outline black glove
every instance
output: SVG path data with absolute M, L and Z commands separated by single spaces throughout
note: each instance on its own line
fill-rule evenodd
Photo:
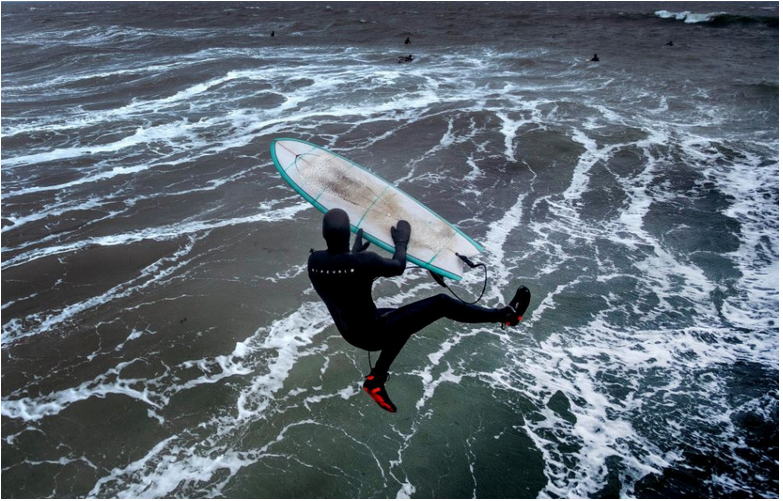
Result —
M 403 244 L 407 245 L 410 239 L 411 230 L 411 226 L 407 221 L 403 220 L 399 220 L 396 227 L 391 227 L 391 235 L 392 239 L 396 246 L 398 244 Z
M 364 230 L 360 228 L 357 232 L 352 249 L 352 253 L 356 253 L 364 251 L 369 247 L 370 243 L 369 241 L 362 244 L 363 231 Z

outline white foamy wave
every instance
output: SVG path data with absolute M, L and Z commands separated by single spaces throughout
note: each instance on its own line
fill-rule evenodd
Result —
M 171 276 L 181 268 L 187 265 L 190 261 L 180 259 L 191 253 L 198 238 L 191 236 L 188 243 L 172 255 L 161 259 L 143 269 L 137 278 L 113 287 L 104 293 L 80 302 L 71 304 L 59 311 L 49 314 L 36 313 L 23 319 L 16 318 L 2 325 L 2 340 L 5 345 L 12 344 L 20 339 L 59 329 L 62 324 L 73 321 L 77 316 L 89 310 L 124 297 L 128 297 L 164 280 Z
M 456 373 L 451 366 L 447 366 L 446 370 L 440 373 L 437 379 L 434 378 L 432 372 L 434 368 L 438 366 L 451 349 L 465 339 L 476 335 L 476 332 L 465 335 L 456 335 L 450 338 L 441 344 L 438 351 L 429 355 L 430 364 L 422 369 L 413 372 L 413 374 L 421 378 L 424 388 L 424 392 L 420 398 L 416 403 L 416 409 L 421 410 L 425 407 L 426 403 L 432 398 L 438 386 L 444 383 L 460 384 L 462 376 Z
M 2 415 L 9 418 L 35 422 L 49 416 L 58 414 L 64 409 L 74 404 L 94 397 L 103 398 L 111 394 L 122 395 L 141 402 L 150 407 L 153 412 L 163 406 L 165 402 L 154 398 L 146 388 L 148 381 L 141 379 L 127 379 L 122 377 L 121 373 L 124 369 L 137 362 L 144 362 L 140 359 L 122 363 L 91 381 L 83 382 L 79 386 L 55 392 L 35 398 L 23 397 L 16 399 L 12 397 L 2 398 Z
M 267 373 L 255 378 L 249 387 L 243 391 L 237 401 L 238 419 L 248 419 L 260 417 L 271 403 L 275 394 L 281 387 L 298 356 L 299 348 L 309 345 L 315 335 L 332 325 L 331 317 L 321 303 L 304 303 L 296 313 L 274 323 L 268 328 L 255 334 L 254 339 L 262 339 L 257 347 L 267 350 L 275 350 L 278 357 L 269 363 Z
M 76 72 L 65 75 L 60 75 L 45 81 L 38 81 L 23 85 L 5 86 L 3 89 L 18 99 L 25 94 L 33 94 L 36 99 L 39 92 L 61 92 L 57 88 L 78 86 L 81 84 L 92 85 L 97 81 L 110 78 L 146 75 L 159 75 L 178 68 L 192 65 L 194 60 L 205 62 L 216 60 L 220 56 L 210 56 L 206 50 L 192 55 L 187 55 L 174 59 L 162 59 L 159 63 L 153 64 L 148 63 L 131 68 L 124 64 L 113 68 L 108 66 L 104 71 L 93 72 Z M 30 132 L 34 130 L 32 125 L 22 126 L 22 124 L 16 124 L 11 135 L 23 132 Z
M 231 226 L 264 222 L 274 222 L 289 219 L 304 210 L 308 209 L 312 206 L 304 201 L 295 205 L 238 218 L 208 221 L 195 221 L 188 223 L 169 225 L 156 228 L 148 228 L 123 234 L 95 237 L 81 241 L 51 246 L 22 253 L 11 258 L 3 261 L 3 269 L 19 265 L 45 257 L 64 254 L 95 246 L 109 246 L 126 245 L 146 240 L 167 241 L 220 228 Z M 2 249 L 5 252 L 17 249 Z
M 544 456 L 548 484 L 542 493 L 552 497 L 589 497 L 605 486 L 608 460 L 613 457 L 623 457 L 623 474 L 629 476 L 619 497 L 633 497 L 632 485 L 648 474 L 661 474 L 664 468 L 679 464 L 682 459 L 681 450 L 694 444 L 688 435 L 672 434 L 665 446 L 648 435 L 666 432 L 642 430 L 639 425 L 649 416 L 656 420 L 663 419 L 672 430 L 692 429 L 694 420 L 705 420 L 723 429 L 733 426 L 725 410 L 732 407 L 718 387 L 704 386 L 698 376 L 706 359 L 715 364 L 735 362 L 749 356 L 751 351 L 740 345 L 738 351 L 730 344 L 714 344 L 701 337 L 698 329 L 684 333 L 677 331 L 619 332 L 603 321 L 595 321 L 585 328 L 550 337 L 526 357 L 531 361 L 513 368 L 511 373 L 495 375 L 500 379 L 493 381 L 502 391 L 507 389 L 506 379 L 516 380 L 515 371 L 533 377 L 535 385 L 521 384 L 516 388 L 534 403 L 545 419 L 528 421 L 522 425 Z M 666 374 L 659 384 L 651 387 L 637 379 L 631 379 L 625 398 L 605 386 L 607 382 L 634 374 Z M 693 396 L 695 390 L 702 393 L 704 399 L 697 410 L 678 409 L 677 400 L 685 391 Z M 550 403 L 558 393 L 570 406 L 565 410 L 556 408 Z M 700 445 L 710 448 L 708 436 Z
M 722 312 L 734 326 L 749 330 L 779 328 L 779 316 L 771 313 L 779 309 L 779 233 L 772 222 L 779 219 L 779 207 L 773 203 L 759 203 L 774 198 L 769 188 L 775 185 L 779 176 L 779 163 L 767 163 L 759 156 L 751 153 L 735 152 L 729 162 L 725 155 L 714 150 L 713 145 L 721 142 L 717 139 L 693 137 L 681 143 L 693 158 L 698 158 L 709 152 L 714 155 L 705 171 L 705 178 L 716 180 L 722 191 L 731 197 L 731 204 L 723 212 L 741 225 L 742 236 L 738 250 L 728 254 L 734 262 L 741 266 L 742 276 L 738 281 L 743 294 L 729 298 L 724 304 Z M 777 357 L 771 360 L 777 366 Z
M 507 285 L 518 286 L 512 283 L 512 274 L 510 266 L 506 263 L 507 255 L 511 251 L 506 248 L 506 243 L 511 234 L 522 224 L 522 209 L 526 194 L 521 194 L 513 205 L 505 213 L 501 219 L 489 225 L 490 229 L 485 238 L 485 248 L 488 253 L 487 261 L 491 268 L 495 270 L 490 291 L 492 297 L 504 304 L 511 298 L 504 297 L 509 292 L 504 290 Z
M 89 221 L 84 226 L 94 225 L 102 221 L 111 220 L 127 212 L 141 202 L 147 200 L 161 200 L 168 197 L 183 197 L 187 195 L 215 190 L 224 185 L 242 180 L 251 170 L 243 170 L 226 177 L 208 180 L 205 185 L 169 192 L 160 192 L 136 196 L 131 198 L 124 198 L 123 192 L 113 192 L 104 196 L 89 195 L 86 200 L 75 197 L 68 197 L 27 215 L 17 215 L 5 213 L 3 217 L 14 224 L 3 227 L 1 232 L 15 233 L 27 224 L 48 219 L 60 218 L 72 212 L 99 210 L 109 206 L 113 206 L 120 202 L 125 206 L 121 209 L 107 212 L 104 216 Z M 4 193 L 5 199 L 18 195 L 44 191 L 64 189 L 101 180 L 110 179 L 116 175 L 123 175 L 144 171 L 157 166 L 139 166 L 129 169 L 114 168 L 110 172 L 106 172 L 61 185 L 18 190 Z M 65 236 L 61 233 L 54 235 L 50 235 L 41 239 L 28 241 L 15 247 L 2 249 L 18 251 L 31 247 L 39 246 L 51 241 L 59 241 Z
M 44 208 L 43 210 L 22 216 L 11 215 L 6 213 L 2 216 L 14 224 L 3 227 L 1 232 L 13 232 L 27 224 L 49 218 L 58 218 L 72 211 L 87 211 L 101 208 L 111 202 L 99 197 L 91 196 L 86 200 L 76 202 L 71 200 L 57 202 Z M 45 243 L 47 237 L 42 241 L 40 240 L 34 243 L 26 243 L 16 249 L 18 250 L 25 248 L 31 245 Z M 111 212 L 107 214 L 106 218 L 112 218 L 120 212 Z M 51 235 L 49 239 L 55 239 Z
M 515 119 L 510 117 L 508 113 L 501 111 L 497 112 L 497 116 L 501 121 L 501 133 L 504 139 L 505 151 L 505 157 L 510 162 L 515 162 L 517 155 L 515 147 L 521 148 L 521 143 L 514 145 L 517 138 L 517 132 L 526 125 L 539 124 L 543 121 L 540 109 L 541 101 L 522 102 L 519 111 L 520 118 Z M 519 91 L 518 89 L 508 88 L 509 92 Z
M 245 375 L 256 374 L 248 384 L 242 388 L 236 402 L 235 415 L 210 418 L 196 428 L 212 430 L 215 435 L 202 439 L 199 433 L 190 432 L 168 438 L 155 446 L 141 459 L 113 471 L 99 480 L 90 495 L 120 497 L 163 497 L 184 493 L 199 494 L 208 497 L 218 495 L 226 484 L 241 468 L 278 455 L 267 451 L 277 444 L 286 440 L 287 432 L 300 426 L 317 425 L 316 421 L 308 419 L 286 424 L 278 434 L 263 446 L 247 450 L 238 450 L 220 442 L 220 436 L 230 436 L 251 422 L 267 419 L 267 414 L 297 360 L 303 353 L 303 349 L 312 344 L 313 338 L 332 324 L 330 316 L 321 303 L 304 302 L 296 311 L 266 327 L 262 327 L 247 339 L 237 344 L 231 355 L 210 360 L 186 362 L 183 367 L 196 367 L 214 375 L 201 377 L 174 385 L 173 391 L 178 392 L 204 384 L 211 384 L 231 375 Z M 331 397 L 328 395 L 310 396 L 303 401 L 303 405 L 314 404 Z M 355 392 L 348 388 L 333 395 L 343 398 Z M 221 366 L 220 372 L 213 369 L 213 362 Z
M 153 144 L 157 142 L 168 143 L 193 137 L 190 131 L 194 126 L 188 124 L 186 119 L 178 122 L 148 128 L 140 127 L 131 135 L 112 143 L 105 144 L 63 148 L 32 154 L 6 158 L 3 161 L 4 166 L 10 168 L 27 165 L 66 160 L 81 157 L 99 155 L 109 153 L 117 153 L 123 150 L 141 145 Z M 53 189 L 60 189 L 78 184 L 109 178 L 119 175 L 139 172 L 147 167 L 116 167 L 110 172 L 89 178 L 85 178 L 75 182 L 53 187 L 39 187 L 24 189 L 20 194 L 31 193 Z
M 706 13 L 696 13 L 689 11 L 673 12 L 665 10 L 660 10 L 655 13 L 659 18 L 666 19 L 674 19 L 679 21 L 683 21 L 688 24 L 711 22 L 717 17 L 726 14 L 722 12 Z
M 720 178 L 719 186 L 735 200 L 725 213 L 743 223 L 744 245 L 734 254 L 736 262 L 747 262 L 743 288 L 751 300 L 741 312 L 724 302 L 723 315 L 749 329 L 746 335 L 725 326 L 709 295 L 718 285 L 684 256 L 660 241 L 658 236 L 650 232 L 646 218 L 652 204 L 671 200 L 673 195 L 659 185 L 661 174 L 667 172 L 669 160 L 657 152 L 672 145 L 672 136 L 658 126 L 643 124 L 648 138 L 629 144 L 601 147 L 585 132 L 577 130 L 573 138 L 584 147 L 568 188 L 559 196 L 544 197 L 555 222 L 533 222 L 530 228 L 538 238 L 527 243 L 535 251 L 546 254 L 547 266 L 539 269 L 540 278 L 580 261 L 581 256 L 593 256 L 603 266 L 595 277 L 586 266 L 583 273 L 557 285 L 544 296 L 528 320 L 535 325 L 547 322 L 587 285 L 632 279 L 641 291 L 652 291 L 660 303 L 651 309 L 624 303 L 624 297 L 610 293 L 600 298 L 605 306 L 594 312 L 593 320 L 583 327 L 574 326 L 548 336 L 532 355 L 510 343 L 519 365 L 491 375 L 488 380 L 500 390 L 512 392 L 507 379 L 520 381 L 516 388 L 532 400 L 545 419 L 528 421 L 522 426 L 544 454 L 548 484 L 540 495 L 555 497 L 589 497 L 605 488 L 613 457 L 623 457 L 621 498 L 633 496 L 633 485 L 642 478 L 682 464 L 684 450 L 693 443 L 693 436 L 674 434 L 667 444 L 641 424 L 664 408 L 679 409 L 666 414 L 666 424 L 676 430 L 693 430 L 700 426 L 691 419 L 695 412 L 730 436 L 734 426 L 726 410 L 733 406 L 725 399 L 717 403 L 712 395 L 725 395 L 718 382 L 694 382 L 704 366 L 716 368 L 748 360 L 763 361 L 773 368 L 778 365 L 778 342 L 765 331 L 775 321 L 768 315 L 778 301 L 777 259 L 760 265 L 757 250 L 775 247 L 769 245 L 769 222 L 776 219 L 776 209 L 759 213 L 758 191 L 772 182 L 778 165 L 762 166 L 754 157 L 728 167 L 700 168 L 706 157 L 683 141 L 687 159 L 692 159 L 705 178 Z M 607 163 L 623 147 L 636 146 L 643 154 L 644 168 L 628 178 L 615 177 L 629 198 L 616 217 L 601 221 L 586 221 L 581 215 L 582 204 L 591 187 L 592 170 Z M 638 319 L 639 325 L 660 323 L 660 316 L 680 310 L 684 301 L 697 324 L 682 331 L 664 328 L 649 330 L 618 325 L 618 313 Z M 627 276 L 596 251 L 602 239 L 638 255 L 640 249 L 648 249 L 631 264 L 638 272 Z M 668 393 L 700 395 L 687 411 L 659 397 Z M 627 399 L 613 397 L 614 387 L 607 383 L 607 374 L 627 382 Z M 667 376 L 662 386 L 647 387 L 651 381 L 645 375 L 664 371 Z M 548 404 L 559 393 L 570 406 L 567 411 L 557 410 Z M 705 438 L 698 445 L 706 451 L 716 445 Z M 616 116 L 601 114 L 612 123 L 623 122 Z M 709 157 L 710 165 L 722 159 L 714 154 Z M 710 140 L 694 143 L 699 151 Z M 722 338 L 739 340 L 728 342 L 714 342 Z M 521 374 L 533 376 L 533 385 Z M 570 235 L 565 241 L 557 237 L 562 234 Z

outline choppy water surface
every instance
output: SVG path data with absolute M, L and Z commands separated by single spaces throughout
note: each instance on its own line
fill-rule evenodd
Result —
M 2 497 L 777 497 L 779 493 L 779 45 L 777 4 L 364 3 L 111 3 L 2 4 Z M 268 146 L 274 137 L 294 137 L 322 144 L 389 179 L 483 244 L 492 279 L 483 304 L 503 303 L 521 282 L 534 291 L 529 315 L 518 330 L 440 322 L 419 333 L 398 357 L 388 389 L 401 412 L 386 415 L 359 391 L 367 356 L 343 342 L 307 280 L 304 267 L 310 247 L 322 247 L 319 214 L 284 184 L 272 164 Z M 422 270 L 410 269 L 402 278 L 377 282 L 378 305 L 396 306 L 442 291 Z M 469 272 L 459 287 L 467 295 L 479 293 L 484 276 Z

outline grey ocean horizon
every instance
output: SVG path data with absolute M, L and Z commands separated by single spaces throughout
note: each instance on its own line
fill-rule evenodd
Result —
M 770 2 L 510 3 L 2 3 L 2 496 L 9 498 L 146 497 L 315 498 L 779 497 L 779 4 Z M 282 136 L 320 144 L 388 179 L 482 244 L 491 278 L 482 305 L 502 305 L 522 282 L 534 293 L 527 318 L 518 329 L 440 321 L 414 336 L 395 363 L 388 389 L 400 411 L 392 416 L 380 410 L 361 390 L 368 354 L 345 344 L 308 281 L 305 265 L 310 248 L 323 248 L 320 214 L 285 184 L 272 163 L 269 143 Z M 375 283 L 377 305 L 390 308 L 445 291 L 422 270 L 410 267 L 403 277 Z M 470 270 L 456 288 L 467 298 L 480 293 L 484 275 Z

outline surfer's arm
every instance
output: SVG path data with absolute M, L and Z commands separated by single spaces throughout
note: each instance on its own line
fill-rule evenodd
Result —
M 362 252 L 354 255 L 361 259 L 365 259 L 370 260 L 368 264 L 374 276 L 387 277 L 392 277 L 401 275 L 405 272 L 406 265 L 407 247 L 410 236 L 410 225 L 405 221 L 399 221 L 396 228 L 392 226 L 391 231 L 392 239 L 395 245 L 395 250 L 391 258 L 385 258 L 373 253 Z
M 398 275 L 402 275 L 405 270 L 406 266 L 407 247 L 407 243 L 397 243 L 395 247 L 395 252 L 390 260 L 393 264 L 397 271 L 393 276 Z
M 395 252 L 391 258 L 385 258 L 373 252 L 363 252 L 355 256 L 365 263 L 366 268 L 371 275 L 375 277 L 392 277 L 401 275 L 405 272 L 406 264 L 407 246 L 403 244 L 395 245 Z
M 407 246 L 410 238 L 411 228 L 409 223 L 404 220 L 399 220 L 396 227 L 391 227 L 391 236 L 395 246 L 395 251 L 390 261 L 394 274 L 385 276 L 393 276 L 402 275 L 405 269 L 406 265 Z
M 373 275 L 380 277 L 397 277 L 401 275 L 405 272 L 405 257 L 407 254 L 406 246 L 402 245 L 397 245 L 393 255 L 390 259 L 379 256 L 378 254 L 372 253 L 374 257 L 372 264 Z

